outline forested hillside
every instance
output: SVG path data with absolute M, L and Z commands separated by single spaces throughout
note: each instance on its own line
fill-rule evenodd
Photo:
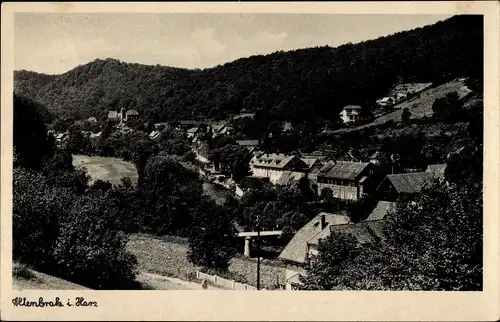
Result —
M 135 108 L 149 121 L 160 121 L 176 118 L 222 118 L 231 113 L 236 113 L 242 110 L 256 111 L 264 121 L 285 119 L 299 125 L 306 120 L 312 124 L 338 118 L 338 113 L 345 104 L 360 104 L 367 107 L 398 81 L 441 83 L 455 77 L 482 77 L 483 61 L 483 17 L 470 16 L 456 16 L 436 24 L 356 44 L 348 44 L 335 48 L 324 46 L 243 58 L 217 67 L 201 70 L 193 70 L 125 63 L 113 59 L 97 60 L 75 68 L 61 75 L 46 75 L 25 71 L 15 71 L 15 92 L 46 106 L 51 112 L 60 117 L 83 118 L 94 116 L 101 119 L 110 110 Z

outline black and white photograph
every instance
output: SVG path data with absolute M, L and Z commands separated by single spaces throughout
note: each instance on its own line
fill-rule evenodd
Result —
M 12 290 L 83 290 L 224 291 L 302 292 L 309 291 L 483 291 L 486 286 L 484 276 L 483 199 L 485 119 L 485 19 L 483 14 L 460 14 L 220 13 L 125 13 L 101 12 L 17 12 L 13 19 L 12 164 Z M 18 300 L 18 305 L 39 306 L 38 298 Z M 98 305 L 82 299 L 80 306 Z

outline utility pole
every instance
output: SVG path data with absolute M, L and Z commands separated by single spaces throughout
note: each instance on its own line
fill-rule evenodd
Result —
M 257 290 L 260 290 L 260 219 L 261 218 L 257 217 L 257 238 L 256 242 L 257 246 Z

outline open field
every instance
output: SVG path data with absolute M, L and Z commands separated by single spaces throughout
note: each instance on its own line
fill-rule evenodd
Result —
M 187 258 L 188 245 L 186 241 L 181 239 L 177 240 L 164 240 L 159 237 L 156 238 L 152 236 L 135 234 L 131 235 L 127 245 L 127 249 L 136 256 L 139 264 L 138 269 L 143 272 L 186 279 L 195 275 L 198 268 L 189 262 Z M 242 275 L 247 280 L 247 284 L 255 286 L 256 282 L 256 260 L 236 257 L 232 259 L 229 270 L 234 273 Z M 274 285 L 278 279 L 280 283 L 284 283 L 284 271 L 281 267 L 272 264 L 267 261 L 261 261 L 261 285 L 264 287 Z
M 455 91 L 461 93 L 460 89 L 464 86 L 464 82 L 456 79 L 455 81 L 449 82 L 442 85 L 431 88 L 420 93 L 420 95 L 396 105 L 392 112 L 379 116 L 371 123 L 353 127 L 344 128 L 331 132 L 335 134 L 341 134 L 361 130 L 363 129 L 381 125 L 389 121 L 401 122 L 402 113 L 404 108 L 408 108 L 410 110 L 412 119 L 417 119 L 425 117 L 432 116 L 432 106 L 435 100 L 444 96 L 450 92 L 454 92 Z
M 83 167 L 87 169 L 88 173 L 91 177 L 91 181 L 99 180 L 108 181 L 115 185 L 119 185 L 121 183 L 121 179 L 125 177 L 129 177 L 134 185 L 137 183 L 138 177 L 137 171 L 135 167 L 132 163 L 117 158 L 113 158 L 96 156 L 74 155 L 73 158 L 73 165 L 76 167 Z

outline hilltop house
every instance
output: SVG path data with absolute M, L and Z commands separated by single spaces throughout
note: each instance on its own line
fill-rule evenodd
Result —
M 332 189 L 333 197 L 341 199 L 357 200 L 365 194 L 371 191 L 371 181 L 370 177 L 374 175 L 375 165 L 370 162 L 329 161 L 317 172 L 317 183 L 318 195 L 321 196 L 322 190 L 326 188 Z
M 339 113 L 340 117 L 344 123 L 348 123 L 355 122 L 360 119 L 361 110 L 361 106 L 355 105 L 348 105 L 343 108 L 342 112 Z
M 119 111 L 109 111 L 108 114 L 108 120 L 121 124 L 122 124 L 126 122 L 130 119 L 134 119 L 138 117 L 139 113 L 135 110 L 131 109 L 126 111 L 123 108 Z
M 279 256 L 278 259 L 285 263 L 285 268 L 286 290 L 294 290 L 300 284 L 299 277 L 301 275 L 305 275 L 306 271 L 305 270 L 309 262 L 310 254 L 314 252 L 314 247 L 311 248 L 308 243 L 310 242 L 314 243 L 319 240 L 318 235 L 329 234 L 329 227 L 335 225 L 347 224 L 349 221 L 348 217 L 342 215 L 326 213 L 320 213 L 299 230 L 297 232 L 284 249 Z

